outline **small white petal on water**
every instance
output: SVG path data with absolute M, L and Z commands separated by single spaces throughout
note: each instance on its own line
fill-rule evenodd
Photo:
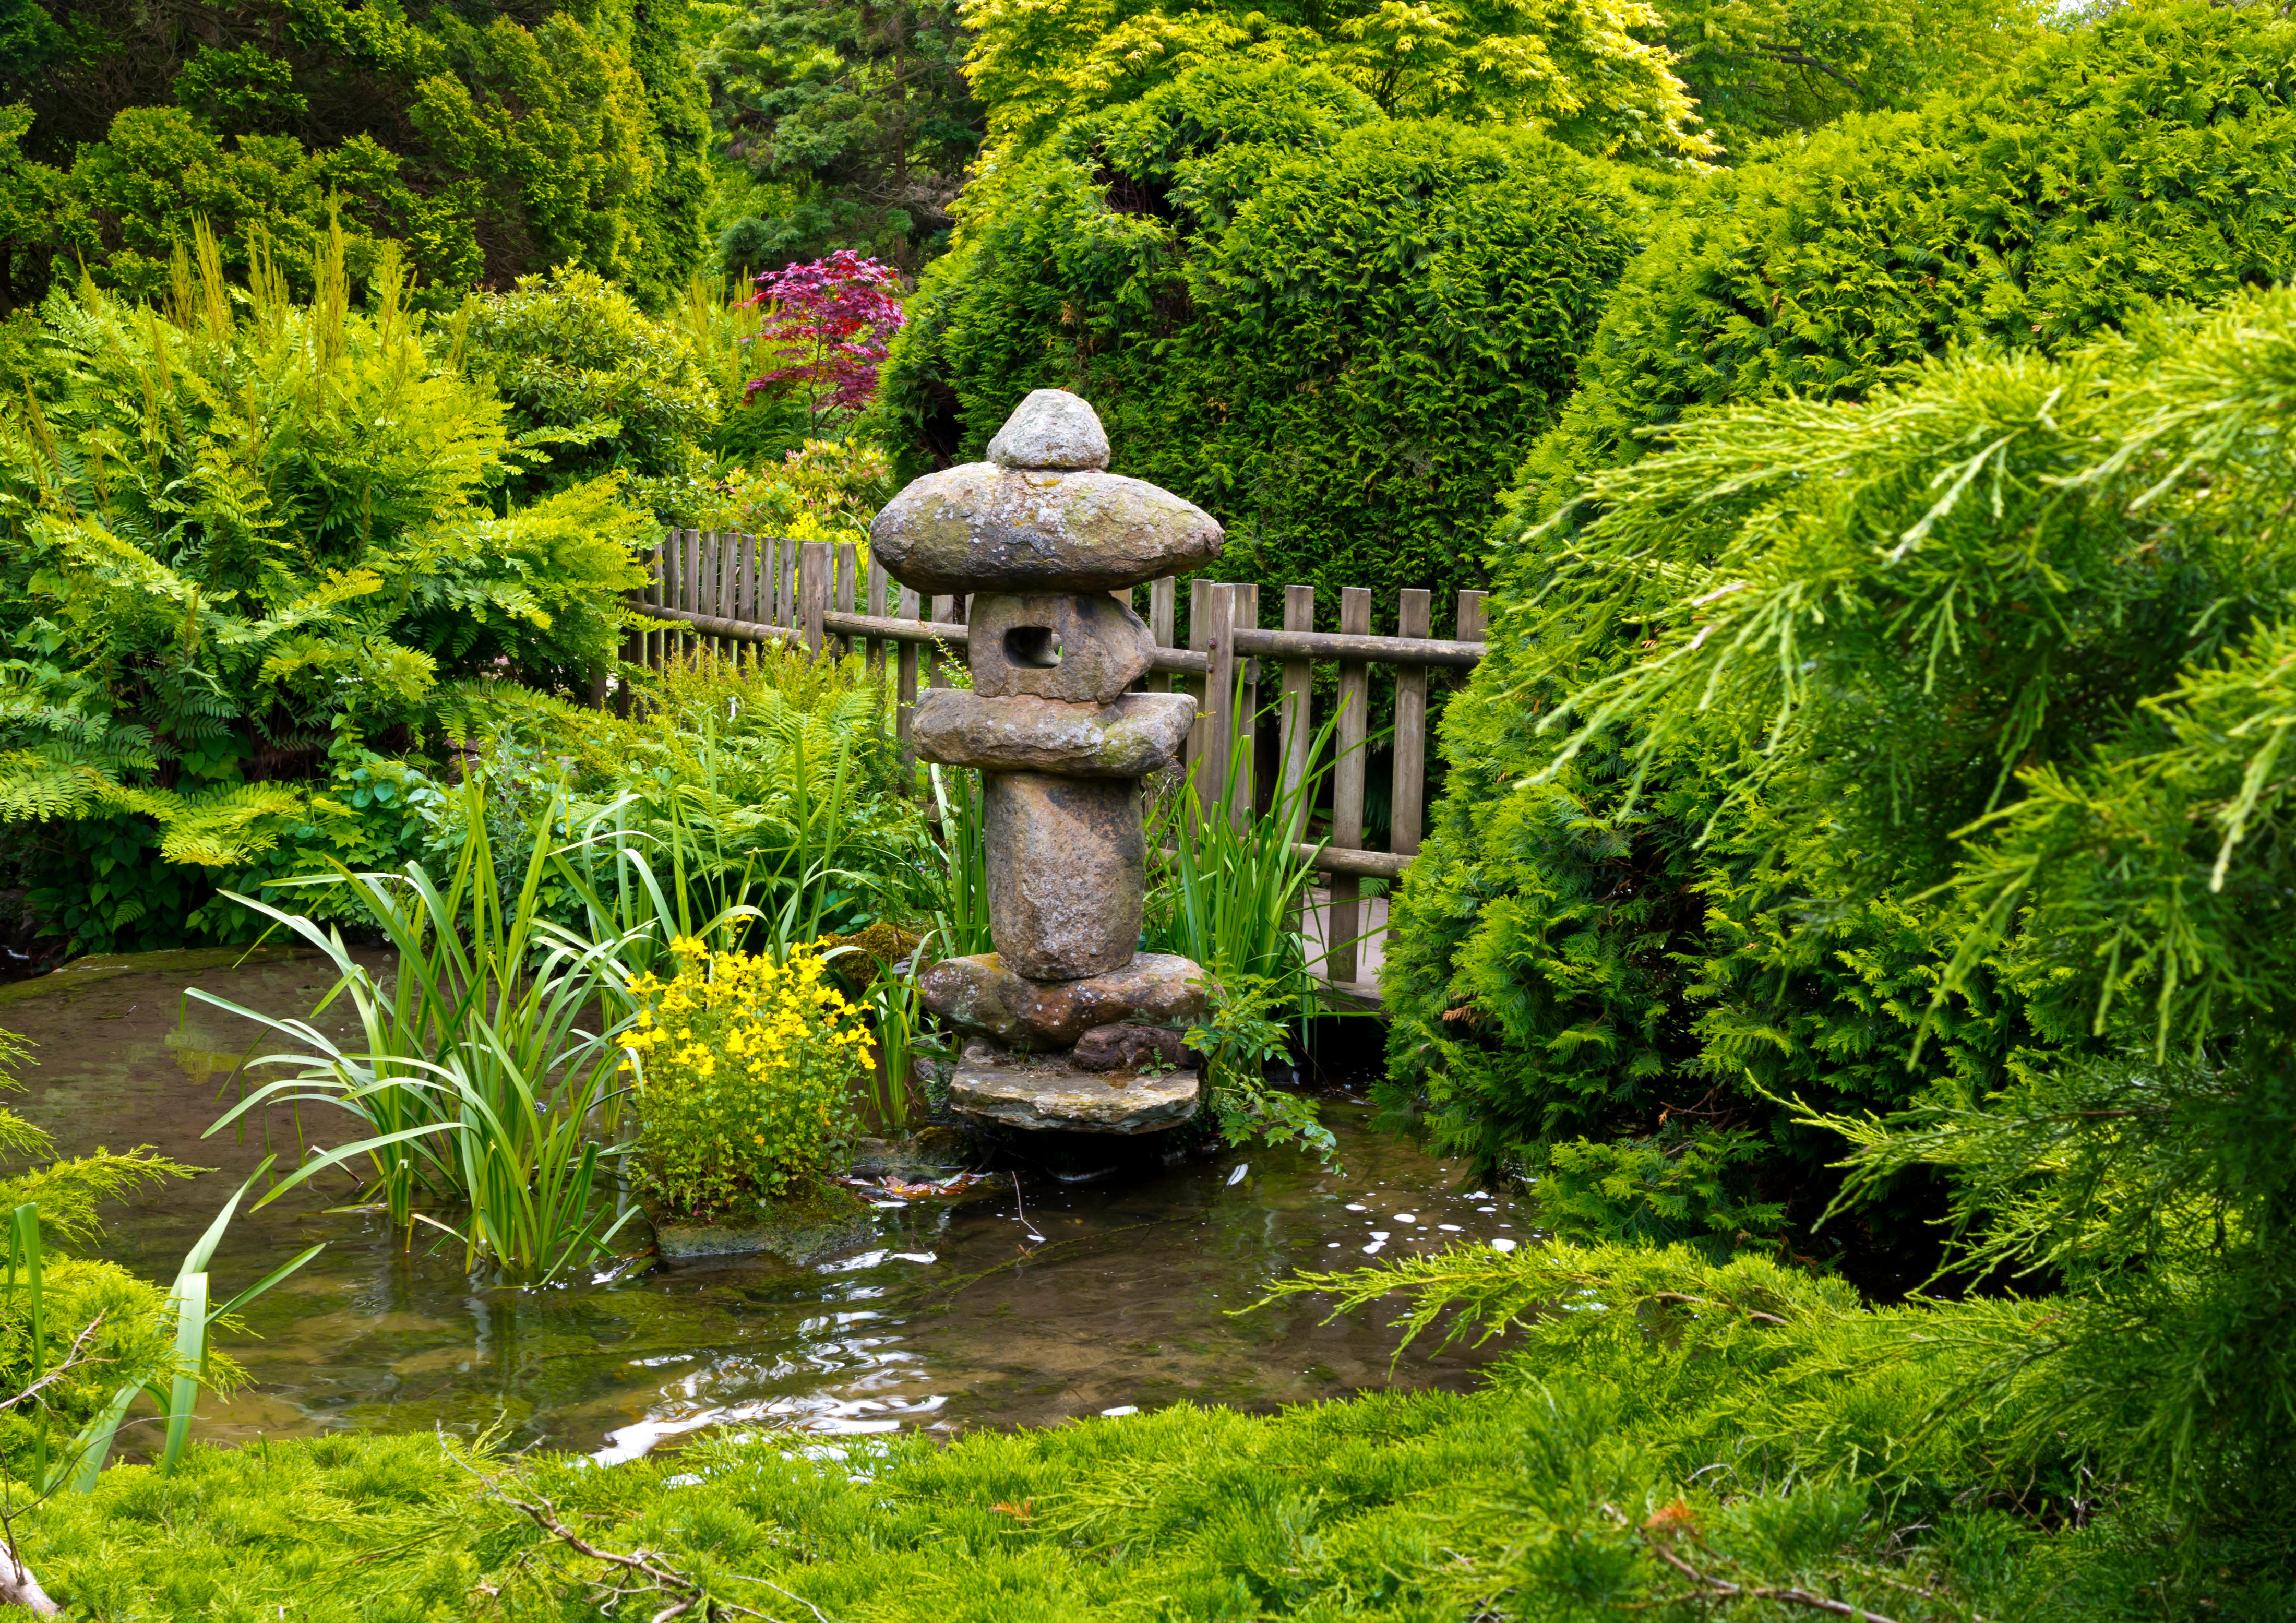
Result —
M 1459 1233 L 1463 1231 L 1460 1225 L 1447 1224 L 1437 1225 L 1440 1231 L 1449 1233 Z
M 1517 1243 L 1514 1240 L 1502 1237 L 1494 1239 L 1489 1242 L 1491 1248 L 1502 1253 L 1512 1252 L 1516 1247 Z
M 1411 1224 L 1417 1222 L 1415 1214 L 1406 1212 L 1403 1213 L 1394 1214 L 1393 1220 L 1399 1223 Z
M 1138 1406 L 1120 1406 L 1099 1411 L 1102 1415 L 1107 1417 L 1120 1417 L 1139 1413 Z
M 1226 1181 L 1227 1186 L 1233 1186 L 1242 1180 L 1249 1173 L 1249 1163 L 1238 1164 Z
M 1383 1250 L 1385 1242 L 1380 1239 L 1362 1248 L 1362 1253 L 1365 1255 L 1374 1255 Z

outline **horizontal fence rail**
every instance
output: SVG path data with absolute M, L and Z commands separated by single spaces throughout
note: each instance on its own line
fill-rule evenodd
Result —
M 1419 850 L 1425 804 L 1429 672 L 1472 668 L 1484 655 L 1484 594 L 1460 592 L 1450 640 L 1431 635 L 1431 593 L 1409 588 L 1398 594 L 1396 635 L 1373 635 L 1371 590 L 1342 588 L 1337 633 L 1316 631 L 1316 591 L 1301 585 L 1284 588 L 1281 630 L 1262 628 L 1257 585 L 1190 579 L 1188 647 L 1176 644 L 1177 582 L 1169 578 L 1149 583 L 1144 613 L 1157 650 L 1145 685 L 1194 693 L 1200 712 L 1185 747 L 1201 809 L 1209 816 L 1227 798 L 1232 759 L 1245 775 L 1229 806 L 1236 822 L 1304 793 L 1312 766 L 1316 666 L 1337 666 L 1328 840 L 1298 848 L 1330 881 L 1323 915 L 1325 980 L 1357 992 L 1363 929 L 1361 881 L 1399 878 Z M 874 562 L 862 570 L 853 545 L 676 529 L 667 532 L 652 556 L 650 584 L 633 595 L 625 661 L 655 668 L 711 647 L 730 653 L 733 644 L 862 647 L 872 665 L 894 664 L 899 736 L 906 745 L 919 685 L 947 685 L 941 656 L 962 657 L 970 638 L 951 596 L 923 598 L 891 581 Z M 1394 691 L 1388 851 L 1365 847 L 1372 670 L 1391 670 Z M 1263 709 L 1275 709 L 1275 782 L 1256 783 Z M 1250 718 L 1251 743 L 1238 750 L 1231 734 L 1237 717 Z M 1206 693 L 1235 694 L 1234 705 L 1206 703 Z M 1134 591 L 1111 594 L 1139 611 Z

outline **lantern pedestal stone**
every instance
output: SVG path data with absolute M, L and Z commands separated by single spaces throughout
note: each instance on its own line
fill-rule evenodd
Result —
M 872 527 L 872 554 L 893 578 L 922 594 L 968 594 L 971 690 L 935 689 L 920 697 L 910 734 L 922 759 L 981 770 L 991 939 L 996 951 L 932 964 L 920 979 L 922 999 L 947 1023 L 986 1040 L 970 1044 L 951 1083 L 951 1105 L 965 1114 L 1021 1128 L 1130 1135 L 1160 1130 L 1191 1119 L 1201 1102 L 1197 1062 L 1178 1035 L 1209 1006 L 1207 971 L 1187 959 L 1138 951 L 1146 881 L 1140 779 L 1171 764 L 1196 715 L 1190 696 L 1127 692 L 1149 668 L 1154 646 L 1140 617 L 1107 594 L 1210 562 L 1224 543 L 1219 525 L 1199 509 L 1155 486 L 1107 473 L 1108 439 L 1090 406 L 1063 390 L 1029 395 L 989 444 L 989 462 L 953 468 L 911 483 L 882 511 Z

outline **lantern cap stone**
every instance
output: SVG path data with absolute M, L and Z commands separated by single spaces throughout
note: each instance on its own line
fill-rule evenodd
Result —
M 990 441 L 986 451 L 990 462 L 1003 468 L 1030 471 L 1105 470 L 1111 456 L 1110 442 L 1093 406 L 1080 397 L 1064 390 L 1046 389 L 1032 391 L 1019 405 Z

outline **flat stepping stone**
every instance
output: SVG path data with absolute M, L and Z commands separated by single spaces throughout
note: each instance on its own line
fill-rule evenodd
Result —
M 1201 1078 L 1192 1070 L 1171 1070 L 1145 1075 L 1132 1070 L 1093 1071 L 1079 1070 L 1061 1058 L 1040 1059 L 1017 1055 L 1004 1064 L 965 1063 L 956 1069 L 950 1085 L 949 1105 L 961 1113 L 1023 1129 L 1130 1135 L 1160 1131 L 1193 1119 L 1201 1102 Z

